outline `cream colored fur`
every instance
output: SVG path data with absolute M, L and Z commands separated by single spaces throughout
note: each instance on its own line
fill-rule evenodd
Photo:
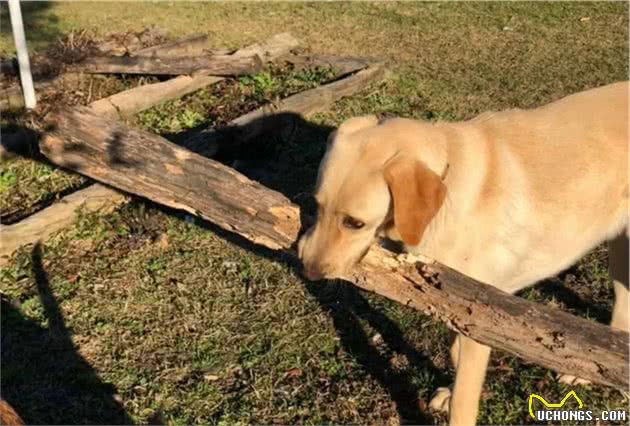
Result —
M 386 235 L 395 240 L 409 234 L 409 223 L 421 223 L 428 217 L 429 225 L 416 231 L 421 243 L 406 249 L 430 257 L 476 279 L 512 293 L 558 273 L 571 265 L 596 245 L 622 234 L 611 246 L 611 275 L 615 282 L 616 302 L 611 325 L 628 329 L 628 206 L 629 190 L 628 167 L 628 83 L 621 82 L 575 94 L 535 109 L 485 113 L 470 121 L 431 123 L 398 118 L 379 123 L 374 116 L 357 117 L 342 124 L 329 143 L 329 148 L 322 163 L 315 196 L 320 206 L 317 222 L 299 242 L 299 251 L 307 276 L 313 279 L 339 277 L 360 259 L 378 235 Z M 450 408 L 450 425 L 470 425 L 475 423 L 479 398 L 491 349 L 460 335 L 453 350 L 457 370 L 453 392 L 441 388 L 430 405 L 434 408 Z M 420 186 L 408 194 L 401 194 L 400 183 L 394 191 L 390 176 L 396 163 L 415 164 L 418 173 L 401 175 L 412 183 L 413 176 L 424 176 Z M 417 218 L 408 218 L 405 233 L 399 233 L 402 221 L 396 214 L 392 197 L 401 201 L 412 200 L 418 205 Z M 446 196 L 435 209 L 423 201 L 422 185 L 445 186 Z

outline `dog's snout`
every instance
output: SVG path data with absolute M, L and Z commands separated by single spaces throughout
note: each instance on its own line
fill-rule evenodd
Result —
M 312 281 L 314 281 L 321 280 L 324 276 L 324 275 L 321 268 L 317 265 L 313 263 L 308 263 L 304 265 L 303 270 L 303 275 L 308 279 Z

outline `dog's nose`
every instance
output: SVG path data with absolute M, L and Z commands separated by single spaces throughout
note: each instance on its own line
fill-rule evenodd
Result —
M 321 270 L 317 265 L 308 263 L 310 264 L 305 264 L 302 271 L 304 276 L 308 279 L 312 281 L 314 281 L 321 280 L 324 276 Z

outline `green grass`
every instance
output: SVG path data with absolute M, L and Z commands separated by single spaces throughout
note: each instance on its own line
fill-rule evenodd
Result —
M 18 159 L 8 163 L 0 165 L 0 213 L 5 214 L 25 209 L 49 198 L 51 194 L 56 193 L 79 186 L 87 181 L 87 179 L 61 170 L 48 164 L 39 163 L 24 159 Z
M 157 422 L 169 424 L 332 423 L 399 424 L 401 416 L 414 423 L 440 422 L 423 411 L 435 387 L 448 385 L 453 376 L 448 363 L 448 331 L 444 325 L 414 311 L 336 282 L 323 285 L 305 284 L 288 261 L 245 246 L 205 226 L 201 221 L 136 200 L 110 215 L 80 215 L 73 227 L 45 242 L 41 256 L 31 247 L 23 247 L 0 272 L 2 302 L 2 392 L 30 423 L 74 423 Z M 101 32 L 138 30 L 155 23 L 176 36 L 199 32 L 208 33 L 210 47 L 239 47 L 283 30 L 290 31 L 315 51 L 332 54 L 377 56 L 389 60 L 390 77 L 311 119 L 314 124 L 335 125 L 350 116 L 367 113 L 388 113 L 430 120 L 467 118 L 486 110 L 539 105 L 572 92 L 624 79 L 628 72 L 628 9 L 625 3 L 273 3 L 129 3 L 23 3 L 30 46 L 42 51 L 54 37 L 70 30 L 86 28 Z M 331 76 L 325 71 L 282 73 L 271 70 L 155 107 L 130 119 L 131 124 L 172 137 L 202 124 L 222 124 L 264 102 L 317 85 Z M 484 390 L 479 422 L 483 424 L 530 424 L 526 401 L 531 391 L 555 401 L 569 389 L 557 383 L 552 372 L 495 351 Z M 547 284 L 523 292 L 522 297 L 600 321 L 607 321 L 613 297 L 606 271 L 606 249 L 598 248 L 572 269 Z M 270 151 L 251 168 L 265 167 L 264 182 L 302 202 L 307 196 L 323 150 L 323 132 L 300 128 L 291 140 L 260 140 Z M 1 209 L 26 206 L 80 178 L 47 166 L 21 160 L 0 165 Z M 588 409 L 628 408 L 628 399 L 617 390 L 593 385 L 576 389 Z M 5 4 L 0 4 L 0 53 L 12 52 Z M 102 95 L 139 82 L 108 81 Z M 77 89 L 86 95 L 89 86 Z

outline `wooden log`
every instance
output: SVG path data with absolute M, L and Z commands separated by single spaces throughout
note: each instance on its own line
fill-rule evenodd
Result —
M 132 129 L 114 121 L 96 115 L 84 109 L 68 109 L 50 114 L 47 121 L 50 131 L 41 140 L 40 149 L 53 162 L 125 191 L 198 216 L 264 247 L 291 253 L 301 227 L 299 208 L 281 194 L 268 189 L 223 165 L 185 150 L 156 135 Z M 628 334 L 588 320 L 570 315 L 550 307 L 536 304 L 503 292 L 442 267 L 435 267 L 436 272 L 422 273 L 422 265 L 415 263 L 401 265 L 395 256 L 375 246 L 362 263 L 346 276 L 354 285 L 437 317 L 450 327 L 480 342 L 503 350 L 563 373 L 578 374 L 583 378 L 624 389 L 628 389 Z
M 162 82 L 141 86 L 124 91 L 90 104 L 90 108 L 96 113 L 104 114 L 110 116 L 124 116 L 131 115 L 158 104 L 193 92 L 199 89 L 223 80 L 221 77 L 197 75 L 195 76 L 181 76 Z M 299 41 L 288 33 L 280 33 L 260 43 L 256 43 L 236 51 L 232 55 L 239 57 L 257 55 L 268 61 L 273 61 L 286 54 L 299 45 Z
M 71 224 L 76 214 L 75 209 L 82 208 L 87 211 L 102 208 L 99 204 L 89 200 L 94 200 L 93 192 L 98 190 L 99 198 L 105 203 L 108 195 L 116 206 L 121 195 L 116 191 L 96 184 L 97 189 L 90 187 L 78 191 L 70 196 L 63 198 L 58 202 L 73 206 L 75 208 L 59 209 L 46 208 L 38 213 L 35 219 L 3 227 L 3 233 L 15 236 L 15 243 L 0 246 L 0 266 L 6 263 L 8 256 L 20 246 L 33 243 L 50 235 Z M 186 94 L 204 86 L 223 80 L 221 77 L 201 76 L 194 77 L 180 76 L 168 81 L 139 87 L 122 92 L 90 104 L 89 108 L 94 113 L 114 118 L 120 115 L 128 115 L 150 107 L 158 103 Z M 235 55 L 261 54 L 266 60 L 273 61 L 297 46 L 299 42 L 287 33 L 283 33 L 271 37 L 264 41 L 236 51 Z M 19 150 L 28 148 L 29 144 L 23 143 L 19 147 L 16 142 L 20 135 L 5 141 L 4 137 L 0 149 L 0 161 L 4 158 L 9 158 Z M 22 142 L 28 137 L 36 141 L 31 132 L 27 132 Z M 84 200 L 83 204 L 76 200 Z
M 131 115 L 166 101 L 180 97 L 223 80 L 221 77 L 207 76 L 181 76 L 162 82 L 139 86 L 91 103 L 90 108 L 93 112 L 109 116 L 126 116 Z
M 59 202 L 53 204 L 40 212 L 36 213 L 21 221 L 11 225 L 0 225 L 0 232 L 2 242 L 0 256 L 0 266 L 4 266 L 8 260 L 8 256 L 25 243 L 37 241 L 48 237 L 59 230 L 73 224 L 81 207 L 87 211 L 98 211 L 107 212 L 124 202 L 126 197 L 118 192 L 101 185 L 94 185 L 66 196 Z
M 132 53 L 132 56 L 139 56 L 150 57 L 154 56 L 165 57 L 190 56 L 201 54 L 207 45 L 208 39 L 207 35 L 203 34 L 195 34 L 171 42 L 145 48 L 136 51 Z
M 306 116 L 326 110 L 333 102 L 357 92 L 382 76 L 384 72 L 383 63 L 375 63 L 349 77 L 302 92 L 272 104 L 268 104 L 258 109 L 237 118 L 229 123 L 228 130 L 222 129 L 208 129 L 189 139 L 183 145 L 193 151 L 211 157 L 226 134 L 230 142 L 246 142 L 257 136 L 286 123 L 279 123 L 272 117 L 282 112 L 291 112 Z M 362 67 L 363 63 L 356 62 L 356 66 Z
M 571 374 L 623 390 L 628 390 L 628 333 L 613 329 L 606 325 L 572 315 L 555 308 L 522 299 L 475 280 L 443 265 L 432 262 L 428 265 L 413 261 L 413 256 L 395 256 L 380 247 L 373 247 L 360 265 L 347 276 L 348 280 L 366 291 L 370 291 L 429 314 L 443 322 L 450 328 L 479 342 L 561 373 Z
M 40 142 L 40 149 L 53 163 L 88 176 L 99 176 L 112 168 L 126 173 L 111 173 L 115 183 L 111 186 L 129 192 L 136 178 L 144 180 L 147 187 L 151 188 L 151 198 L 161 204 L 187 211 L 192 214 L 210 219 L 211 217 L 224 226 L 263 244 L 280 248 L 274 241 L 279 240 L 285 243 L 295 235 L 299 227 L 296 209 L 275 209 L 283 205 L 284 197 L 280 194 L 267 191 L 263 186 L 216 162 L 207 160 L 156 135 L 127 127 L 117 122 L 92 113 L 86 107 L 52 114 L 49 123 L 56 130 L 45 134 Z M 262 231 L 256 228 L 254 217 L 269 224 L 277 224 Z M 285 229 L 277 223 L 278 217 L 285 218 L 291 218 L 286 223 L 292 227 Z M 75 131 L 68 141 L 67 126 L 75 126 Z M 90 126 L 94 135 L 90 136 L 83 134 Z M 150 158 L 139 160 L 148 149 Z M 91 143 L 98 139 L 103 143 L 98 147 Z M 86 162 L 84 156 L 90 156 L 94 161 Z M 245 185 L 250 193 L 242 193 Z M 190 207 L 196 203 L 196 199 L 201 206 Z M 174 199 L 172 191 L 179 193 Z
M 125 57 L 111 56 L 93 57 L 71 67 L 70 70 L 74 72 L 97 73 L 130 74 L 163 75 L 189 75 L 194 73 L 201 75 L 233 76 L 256 73 L 262 69 L 262 60 L 257 56 L 240 56 L 227 55 L 223 56 L 211 56 L 201 57 L 197 56 L 183 57 L 163 57 L 159 56 L 143 57 Z

